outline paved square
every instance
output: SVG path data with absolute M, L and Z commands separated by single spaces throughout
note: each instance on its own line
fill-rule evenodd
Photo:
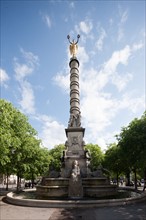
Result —
M 146 220 L 146 201 L 143 202 L 130 205 L 120 206 L 110 207 L 92 208 L 86 209 L 82 208 L 78 209 L 78 208 L 74 209 L 70 209 L 48 208 L 41 208 L 27 207 L 17 206 L 6 203 L 4 198 L 0 197 L 1 198 L 0 203 L 0 220 L 108 220 Z

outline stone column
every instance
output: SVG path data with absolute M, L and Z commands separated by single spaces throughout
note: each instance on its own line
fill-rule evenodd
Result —
M 80 113 L 80 106 L 79 89 L 79 72 L 78 68 L 79 66 L 79 62 L 76 57 L 72 58 L 71 59 L 69 64 L 70 68 L 70 118 L 68 126 L 71 127 L 79 127 L 81 126 Z

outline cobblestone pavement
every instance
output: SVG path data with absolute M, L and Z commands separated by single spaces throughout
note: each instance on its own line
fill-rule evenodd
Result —
M 1 200 L 0 203 L 0 220 L 146 220 L 146 201 L 143 202 L 130 205 L 121 206 L 109 207 L 89 208 L 90 209 L 78 208 L 74 209 L 46 208 L 41 208 L 27 207 L 17 206 L 6 203 L 4 203 L 6 202 Z

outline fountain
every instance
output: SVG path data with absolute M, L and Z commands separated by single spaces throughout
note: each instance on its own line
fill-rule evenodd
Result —
M 98 197 L 116 194 L 117 190 L 115 185 L 110 185 L 108 178 L 104 176 L 101 168 L 100 167 L 95 171 L 91 173 L 90 166 L 90 157 L 89 153 L 85 148 L 85 143 L 83 139 L 85 131 L 85 128 L 81 127 L 81 114 L 80 109 L 79 86 L 79 62 L 76 56 L 78 46 L 79 34 L 77 37 L 77 41 L 70 41 L 70 36 L 68 35 L 68 39 L 70 43 L 70 49 L 71 57 L 69 65 L 70 67 L 70 116 L 67 129 L 65 129 L 67 139 L 65 145 L 66 148 L 61 159 L 62 162 L 61 171 L 59 174 L 53 170 L 49 173 L 51 174 L 47 177 L 43 177 L 42 181 L 40 185 L 36 186 L 36 194 L 39 196 L 48 198 L 55 197 L 62 197 L 75 198 L 77 199 L 87 197 Z
M 11 203 L 16 205 L 20 205 L 40 207 L 64 207 L 68 208 L 79 207 L 92 207 L 105 206 L 122 205 L 144 200 L 146 197 L 146 193 L 140 194 L 138 191 L 133 197 L 127 198 L 113 199 L 118 193 L 118 189 L 116 185 L 111 185 L 108 178 L 103 175 L 103 170 L 101 166 L 97 168 L 97 170 L 91 173 L 90 164 L 90 156 L 89 152 L 85 148 L 85 143 L 83 139 L 84 138 L 85 128 L 81 127 L 81 114 L 80 110 L 79 87 L 79 62 L 76 56 L 78 46 L 79 34 L 77 37 L 77 41 L 70 42 L 70 37 L 68 34 L 68 39 L 70 43 L 70 49 L 71 57 L 69 65 L 70 67 L 70 116 L 68 124 L 68 128 L 65 129 L 67 139 L 65 143 L 65 149 L 62 156 L 61 161 L 61 165 L 60 172 L 56 172 L 53 168 L 49 169 L 49 175 L 42 178 L 41 184 L 36 186 L 36 192 L 28 192 L 35 197 L 31 198 L 27 197 L 27 192 L 21 193 L 17 195 L 11 192 L 7 194 L 7 201 Z

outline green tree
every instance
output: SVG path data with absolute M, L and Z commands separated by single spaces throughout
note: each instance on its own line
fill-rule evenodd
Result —
M 34 146 L 38 145 L 39 147 L 40 141 L 38 141 L 36 137 L 37 133 L 33 127 L 29 124 L 28 119 L 27 117 L 18 110 L 10 103 L 2 99 L 0 101 L 0 137 L 1 135 L 0 142 L 0 168 L 1 172 L 7 176 L 7 179 L 10 174 L 12 174 L 16 173 L 18 177 L 17 187 L 18 189 L 19 184 L 19 180 L 22 176 L 24 172 L 28 169 L 29 164 L 26 158 L 30 153 L 30 144 Z M 6 188 L 8 189 L 8 180 Z
M 9 103 L 3 100 L 0 100 L 0 167 L 2 171 L 3 166 L 9 162 L 10 162 L 9 153 L 9 148 L 12 144 L 13 143 L 12 128 L 11 126 L 13 122 L 13 118 L 14 110 L 13 106 Z
M 129 170 L 134 172 L 135 176 L 135 187 L 137 190 L 137 175 L 136 175 L 139 170 L 142 169 L 145 174 L 145 178 L 146 176 L 146 112 L 144 112 L 144 113 L 140 119 L 135 119 L 126 127 L 122 128 L 122 129 L 121 133 L 117 136 L 118 144 L 118 145 L 120 148 L 124 158 L 126 158 L 126 162 L 129 169 Z
M 38 142 L 40 141 L 38 140 L 32 140 L 30 143 L 28 154 L 25 156 L 24 161 L 23 163 L 26 164 L 26 171 L 25 169 L 24 174 L 25 178 L 30 180 L 31 178 L 32 186 L 33 186 L 34 181 L 38 176 L 42 176 L 49 168 L 49 163 L 51 162 L 51 158 L 49 154 L 49 150 L 47 148 L 41 147 L 40 146 Z
M 58 144 L 60 145 L 57 145 L 49 151 L 50 157 L 51 155 L 51 159 L 50 166 L 52 166 L 56 171 L 60 171 L 61 163 L 61 157 L 63 153 L 64 149 L 65 151 L 65 146 L 62 144 Z
M 113 143 L 109 145 L 108 148 L 105 153 L 104 160 L 104 164 L 103 162 L 105 168 L 107 169 L 112 173 L 113 173 L 114 176 L 116 176 L 117 183 L 118 185 L 119 176 L 121 173 L 123 169 L 123 164 L 121 158 L 120 150 L 117 145 L 116 143 Z
M 104 156 L 104 155 L 101 149 L 98 145 L 88 144 L 87 144 L 85 148 L 86 149 L 90 152 L 91 160 L 91 168 L 92 170 L 96 170 L 99 165 L 102 164 Z

